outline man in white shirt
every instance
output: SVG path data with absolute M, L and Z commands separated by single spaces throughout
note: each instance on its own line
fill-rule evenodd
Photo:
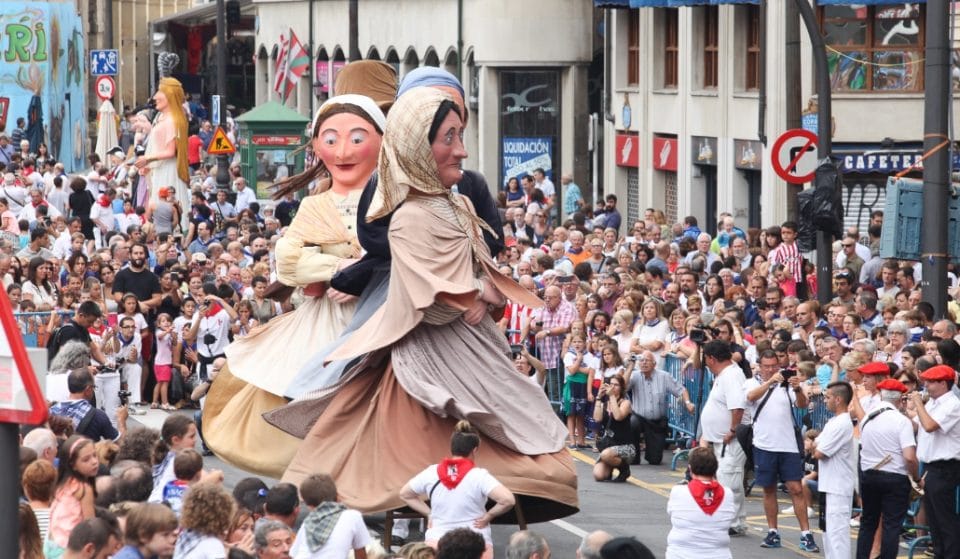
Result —
M 782 547 L 778 529 L 777 482 L 782 480 L 790 494 L 801 531 L 800 549 L 809 552 L 819 552 L 818 547 L 809 529 L 809 521 L 802 493 L 803 462 L 794 429 L 793 407 L 804 408 L 807 404 L 807 399 L 801 388 L 800 377 L 796 372 L 787 380 L 779 370 L 779 359 L 771 349 L 760 356 L 760 369 L 764 380 L 746 393 L 746 400 L 757 407 L 753 414 L 753 428 L 754 458 L 756 469 L 755 485 L 764 488 L 764 510 L 769 531 L 761 546 L 767 548 Z
M 925 464 L 924 494 L 924 506 L 931 532 L 935 557 L 960 557 L 960 516 L 957 511 L 957 487 L 960 483 L 960 400 L 952 391 L 956 378 L 956 372 L 948 365 L 938 365 L 926 370 L 920 375 L 930 399 L 925 405 L 921 394 L 918 390 L 911 394 L 917 413 L 915 420 L 919 426 L 917 433 L 917 458 Z
M 246 178 L 240 177 L 234 181 L 234 187 L 236 191 L 236 201 L 235 208 L 238 213 L 250 207 L 250 204 L 257 201 L 256 195 L 253 190 L 247 187 Z
M 537 188 L 541 191 L 546 199 L 546 205 L 545 210 L 549 216 L 548 221 L 552 224 L 556 223 L 556 191 L 554 183 L 546 176 L 544 169 L 538 168 L 533 170 L 533 175 Z
M 746 456 L 735 436 L 736 428 L 741 422 L 746 404 L 743 388 L 746 379 L 741 368 L 732 361 L 732 354 L 728 343 L 718 340 L 714 340 L 705 344 L 702 351 L 705 365 L 715 377 L 713 387 L 702 412 L 700 428 L 702 433 L 700 445 L 712 448 L 718 460 L 717 480 L 724 486 L 732 489 L 737 516 L 730 528 L 730 535 L 742 535 L 746 534 L 743 482 L 744 468 Z
M 299 488 L 302 500 L 310 509 L 298 531 L 290 555 L 297 559 L 315 559 L 341 557 L 347 557 L 351 550 L 359 554 L 371 540 L 360 512 L 348 508 L 337 502 L 337 488 L 331 476 L 327 474 L 313 474 L 302 481 Z
M 857 542 L 857 557 L 869 557 L 875 534 L 882 517 L 881 558 L 898 556 L 900 531 L 910 500 L 911 486 L 909 478 L 917 479 L 918 465 L 913 425 L 901 411 L 902 403 L 901 398 L 908 389 L 896 379 L 887 379 L 877 385 L 881 402 L 860 421 L 861 448 L 860 467 L 862 472 L 860 491 L 862 502 L 861 524 Z
M 42 189 L 38 187 L 30 188 L 29 195 L 29 201 L 21 210 L 18 215 L 18 219 L 23 220 L 27 220 L 32 226 L 37 219 L 37 208 L 41 206 L 46 206 L 47 212 L 47 217 L 51 219 L 62 215 L 59 210 L 52 206 L 44 199 Z
M 818 490 L 826 494 L 826 529 L 824 533 L 824 553 L 827 558 L 839 558 L 850 559 L 850 548 L 849 523 L 852 499 L 856 482 L 856 473 L 853 466 L 854 449 L 853 444 L 853 425 L 847 410 L 853 398 L 853 391 L 850 385 L 844 382 L 837 382 L 829 385 L 824 395 L 824 400 L 828 410 L 835 415 L 827 422 L 814 444 L 814 457 L 819 460 L 818 483 Z

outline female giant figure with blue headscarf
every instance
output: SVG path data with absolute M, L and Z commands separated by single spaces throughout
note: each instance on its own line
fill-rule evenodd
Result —
M 352 359 L 338 388 L 327 396 L 328 402 L 283 477 L 294 483 L 317 471 L 327 471 L 336 479 L 344 504 L 369 513 L 402 507 L 398 491 L 425 464 L 445 456 L 447 442 L 457 419 L 468 419 L 484 438 L 477 458 L 517 496 L 528 522 L 564 516 L 577 511 L 576 476 L 570 455 L 563 450 L 566 429 L 553 412 L 542 390 L 514 371 L 508 345 L 487 312 L 506 298 L 536 307 L 542 303 L 510 279 L 499 274 L 480 230 L 490 227 L 477 217 L 469 200 L 451 190 L 461 179 L 460 161 L 466 157 L 461 138 L 463 125 L 460 110 L 448 94 L 429 88 L 414 88 L 400 97 L 388 117 L 379 163 L 379 177 L 367 221 L 391 214 L 388 232 L 391 260 L 386 302 L 326 358 L 331 361 Z

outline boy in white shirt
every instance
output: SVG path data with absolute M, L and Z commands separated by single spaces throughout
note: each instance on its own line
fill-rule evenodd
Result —
M 853 426 L 847 409 L 853 397 L 853 390 L 847 382 L 834 382 L 828 386 L 824 397 L 828 410 L 835 414 L 827 423 L 814 442 L 814 457 L 819 460 L 818 490 L 826 494 L 826 529 L 824 535 L 824 552 L 826 558 L 850 558 L 851 540 L 849 534 L 849 521 L 856 477 L 854 469 L 853 436 Z

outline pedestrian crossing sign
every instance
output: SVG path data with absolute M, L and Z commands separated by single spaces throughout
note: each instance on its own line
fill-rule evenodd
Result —
M 222 127 L 217 127 L 216 131 L 208 146 L 207 153 L 210 155 L 230 155 L 236 152 L 236 149 L 234 145 L 227 136 Z

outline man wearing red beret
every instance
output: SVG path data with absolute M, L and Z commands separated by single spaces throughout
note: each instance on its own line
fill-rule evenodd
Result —
M 876 361 L 865 364 L 856 370 L 862 375 L 863 388 L 868 392 L 868 395 L 854 400 L 852 415 L 855 420 L 861 421 L 869 414 L 880 404 L 881 400 L 877 385 L 890 375 L 890 370 L 886 363 Z
M 935 557 L 960 557 L 960 517 L 957 513 L 957 488 L 960 483 L 960 407 L 960 401 L 951 390 L 956 381 L 956 372 L 948 365 L 937 365 L 923 372 L 921 376 L 930 399 L 924 404 L 920 393 L 914 392 L 912 396 L 917 412 L 915 420 L 919 425 L 917 436 L 917 453 L 919 460 L 925 464 L 924 503 L 931 532 Z
M 862 510 L 860 531 L 857 542 L 857 557 L 869 557 L 875 534 L 882 518 L 881 550 L 880 557 L 884 559 L 894 559 L 898 555 L 900 529 L 910 503 L 911 487 L 910 478 L 917 479 L 918 465 L 913 427 L 911 421 L 899 411 L 903 406 L 901 399 L 907 389 L 902 383 L 894 379 L 887 379 L 875 384 L 881 401 L 860 423 L 861 445 L 860 457 Z M 869 364 L 860 370 L 867 375 L 866 369 Z

